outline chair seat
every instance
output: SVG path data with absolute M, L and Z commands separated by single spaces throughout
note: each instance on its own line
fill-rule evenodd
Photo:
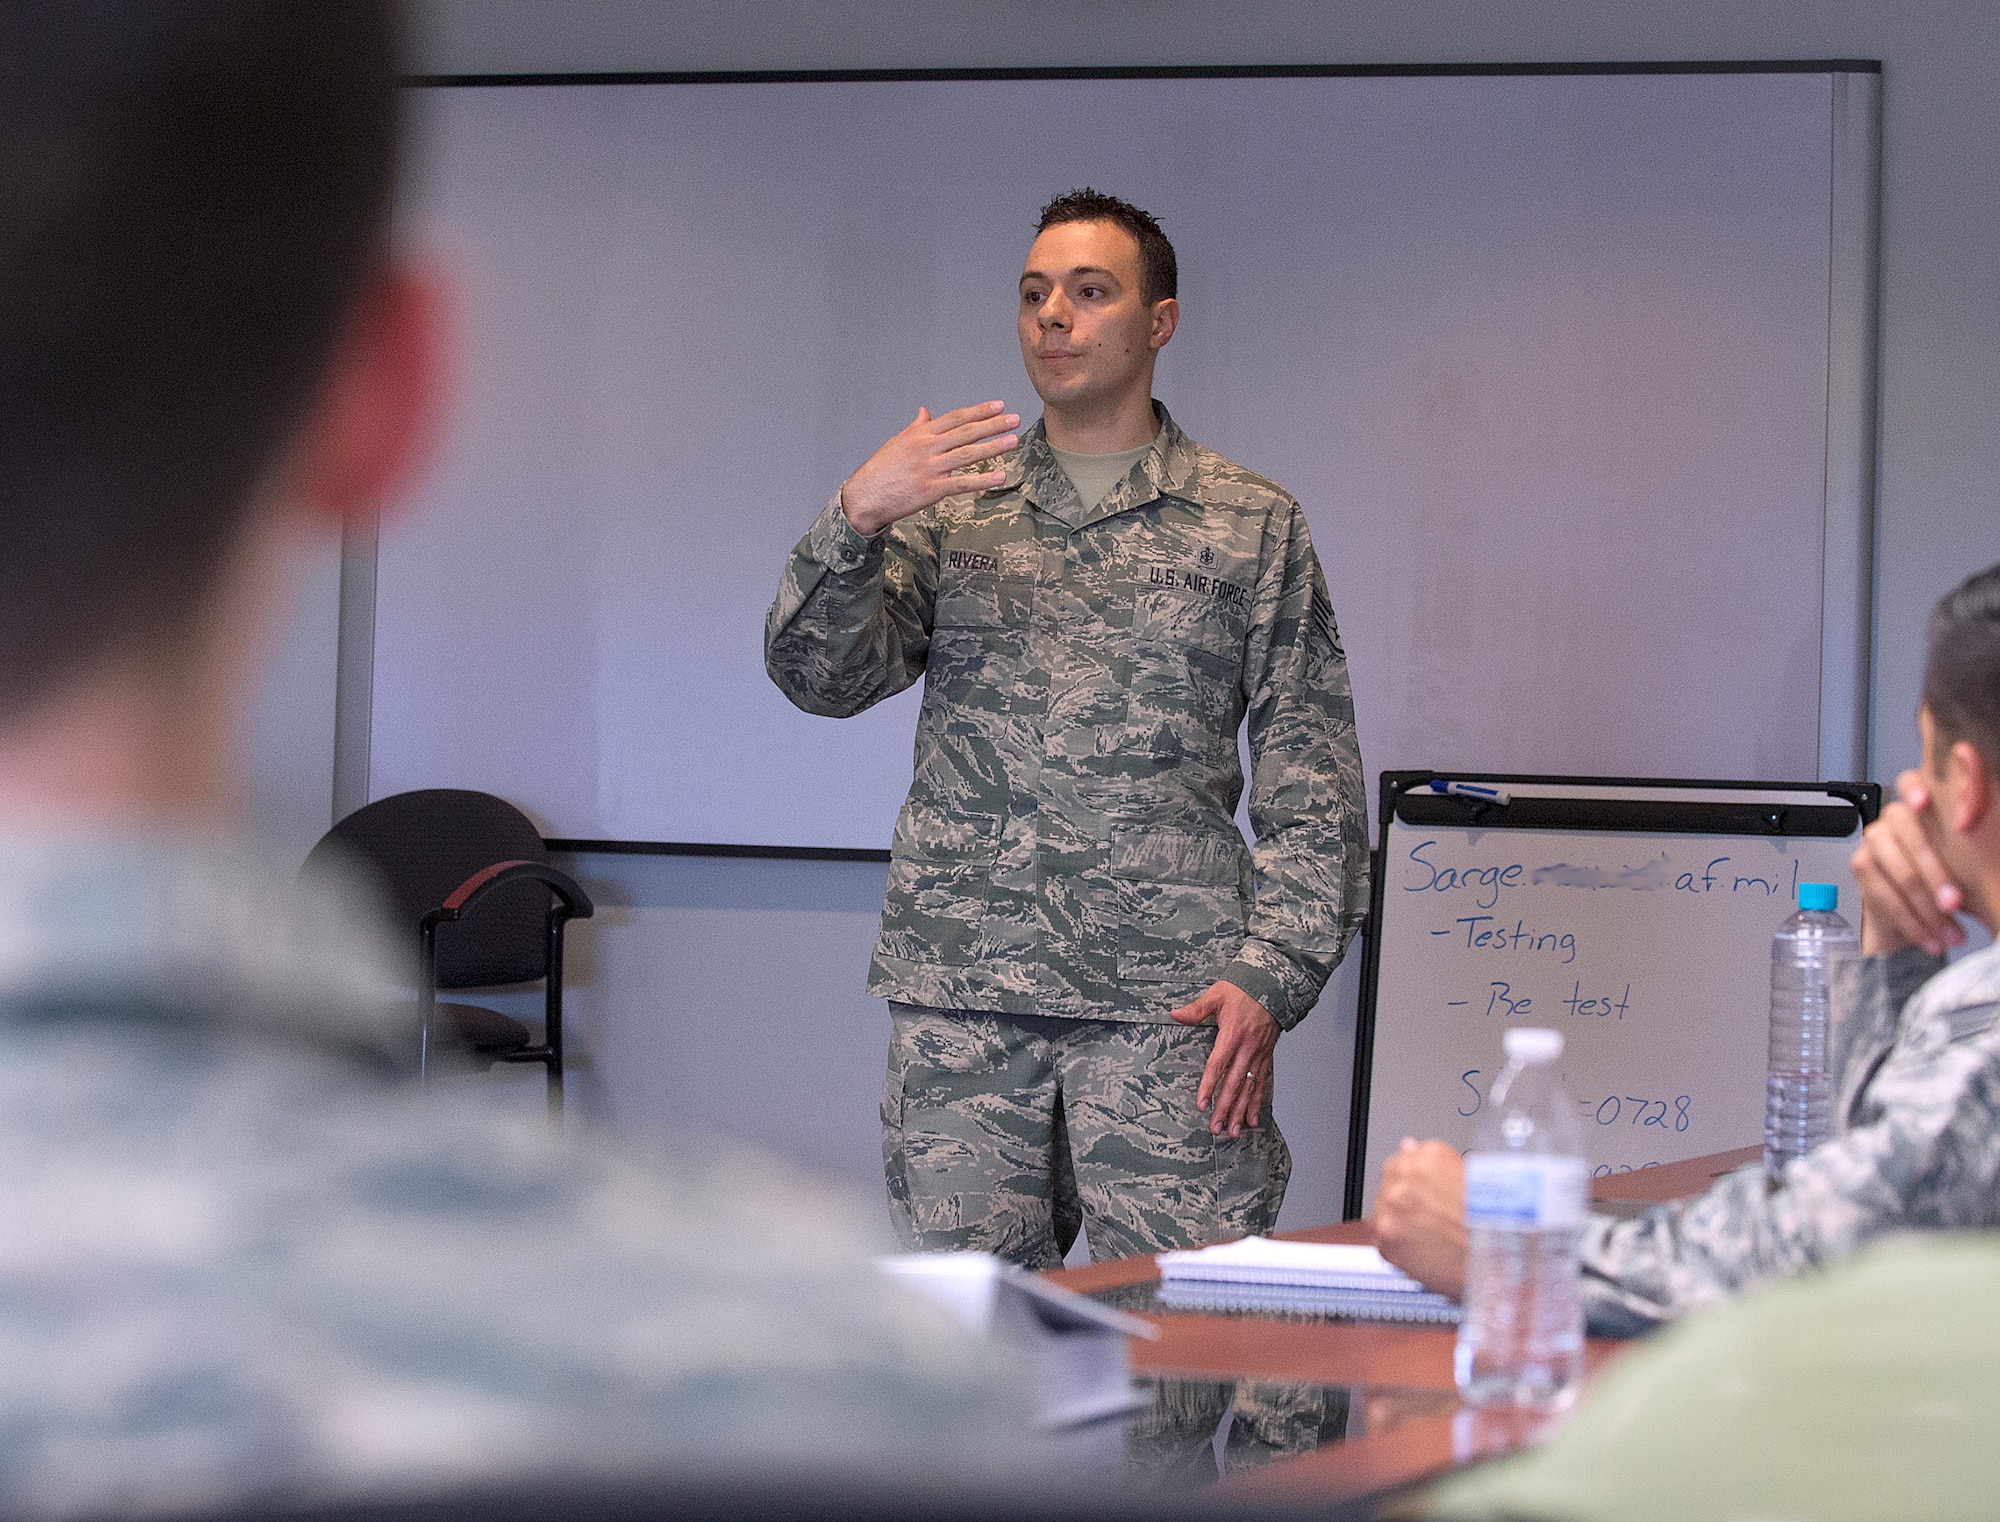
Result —
M 530 1045 L 533 1033 L 523 1022 L 489 1008 L 466 1004 L 439 1002 L 437 1006 L 438 1033 L 447 1046 L 475 1055 L 497 1057 Z

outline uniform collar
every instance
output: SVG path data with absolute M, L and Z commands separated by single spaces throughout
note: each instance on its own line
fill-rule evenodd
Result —
M 1039 420 L 1024 434 L 1021 444 L 1004 459 L 1005 479 L 995 492 L 1018 491 L 1030 504 L 1076 530 L 1167 496 L 1192 499 L 1192 487 L 1198 464 L 1196 447 L 1158 400 L 1151 403 L 1161 425 L 1150 452 L 1140 460 L 1136 476 L 1130 474 L 1095 507 L 1085 510 L 1066 471 L 1060 466 L 1047 442 L 1045 420 Z

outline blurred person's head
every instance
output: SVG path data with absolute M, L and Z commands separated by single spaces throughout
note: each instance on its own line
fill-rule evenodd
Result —
M 397 134 L 398 6 L 387 0 L 0 0 L 0 580 L 0 814 L 212 819 L 230 803 L 233 731 L 284 592 L 291 543 L 374 508 L 414 465 L 437 408 L 440 365 L 437 300 L 423 280 L 398 265 L 387 236 Z
M 1931 614 L 1922 699 L 1939 738 L 1948 744 L 1962 740 L 1974 746 L 1988 770 L 2000 773 L 2000 564 L 1972 575 L 1940 600 Z
M 1972 575 L 1941 599 L 1932 612 L 1918 721 L 1923 745 L 1922 779 L 1934 805 L 1925 815 L 1932 845 L 1965 893 L 1966 910 L 1991 927 L 2000 911 L 2000 765 L 2000 564 Z

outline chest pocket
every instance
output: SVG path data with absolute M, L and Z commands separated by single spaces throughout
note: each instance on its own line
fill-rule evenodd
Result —
M 1209 665 L 1219 668 L 1224 665 L 1240 675 L 1248 623 L 1247 607 L 1202 594 L 1184 591 L 1163 591 L 1141 585 L 1134 604 L 1133 631 L 1137 637 L 1182 650 L 1199 650 L 1215 658 Z
M 930 724 L 948 730 L 982 727 L 985 715 L 1005 705 L 1002 696 L 1007 672 L 1018 662 L 1018 653 L 1028 621 L 1031 582 L 1024 578 L 1002 576 L 996 571 L 968 574 L 947 572 L 935 605 L 926 674 L 926 706 Z
M 1161 590 L 1141 585 L 1133 604 L 1133 694 L 1141 712 L 1152 706 L 1164 715 L 1185 714 L 1193 720 L 1192 733 L 1205 738 L 1204 750 L 1233 751 L 1244 705 L 1241 693 L 1248 624 L 1247 608 L 1188 590 Z
M 940 550 L 938 584 L 933 613 L 933 630 L 1013 628 L 1028 622 L 1036 562 L 1034 542 L 1015 539 L 1005 525 L 981 523 L 950 536 Z
M 1031 584 L 1026 577 L 1005 575 L 997 571 L 978 573 L 946 572 L 938 591 L 933 618 L 934 630 L 1009 628 L 1025 624 L 1029 615 Z

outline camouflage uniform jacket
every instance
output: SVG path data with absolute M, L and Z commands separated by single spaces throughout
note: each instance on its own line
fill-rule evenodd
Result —
M 932 1007 L 1160 1022 L 1219 977 L 1245 989 L 1287 1029 L 1310 1011 L 1366 905 L 1365 803 L 1348 675 L 1320 569 L 1300 506 L 1283 490 L 1192 442 L 1160 408 L 1156 446 L 1097 507 L 1086 510 L 1036 424 L 1006 457 L 1001 487 L 949 499 L 868 539 L 847 523 L 836 496 L 795 549 L 766 622 L 767 671 L 797 706 L 846 717 L 925 678 L 912 785 L 896 827 L 883 918 L 868 981 L 871 994 Z M 1247 713 L 1251 773 L 1249 809 L 1257 844 L 1247 849 L 1233 817 L 1244 784 L 1236 737 Z
M 294 894 L 221 850 L 187 841 L 0 838 L 0 1295 L 0 1513 L 10 1517 L 212 1514 L 492 1484 L 699 1479 L 966 1466 L 986 1476 L 1027 1431 L 1016 1382 L 998 1356 L 883 1279 L 868 1260 L 879 1244 L 851 1212 L 771 1161 L 684 1139 L 668 1155 L 632 1139 L 611 1147 L 576 1124 L 557 1141 L 534 1104 L 477 1074 L 419 1091 L 402 1077 L 412 1050 L 407 982 L 343 898 Z
M 1938 971 L 1938 961 L 1915 949 L 1854 961 L 1836 968 L 1830 1067 L 1835 1086 L 1835 1137 L 1789 1167 L 1780 1187 L 1768 1188 L 1760 1164 L 1732 1174 L 1696 1200 L 1663 1206 L 1625 1223 L 1592 1216 L 1584 1238 L 1584 1291 L 1594 1330 L 1630 1333 L 1722 1299 L 1755 1282 L 1786 1276 L 1850 1252 L 1865 1241 L 1896 1230 L 2000 1227 L 2000 945 Z

